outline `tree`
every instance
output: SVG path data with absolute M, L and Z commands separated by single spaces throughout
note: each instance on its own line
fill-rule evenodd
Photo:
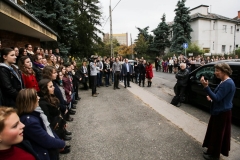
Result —
M 174 10 L 176 14 L 175 18 L 174 19 L 174 23 L 172 27 L 173 31 L 173 35 L 172 42 L 170 50 L 172 52 L 182 53 L 183 51 L 183 43 L 190 43 L 191 39 L 190 33 L 193 31 L 191 27 L 190 22 L 191 18 L 189 14 L 190 13 L 189 8 L 185 7 L 185 4 L 186 0 L 179 0 L 177 4 L 177 8 Z
M 146 42 L 147 40 L 148 42 L 149 34 L 148 32 L 149 26 L 146 27 L 142 29 L 138 27 L 135 28 L 137 28 L 139 32 L 138 37 L 139 38 L 141 34 L 144 38 Z
M 128 55 L 132 54 L 132 46 L 122 45 L 121 44 L 118 48 L 118 55 L 124 56 L 124 57 Z
M 73 7 L 74 7 L 74 11 L 75 15 L 74 16 L 77 34 L 71 42 L 71 53 L 82 57 L 89 57 L 94 54 L 98 52 L 98 50 L 105 47 L 101 39 L 102 38 L 98 36 L 102 34 L 102 31 L 97 28 L 102 25 L 101 24 L 102 13 L 100 10 L 100 4 L 99 0 L 74 0 L 75 3 Z
M 170 28 L 166 23 L 166 17 L 164 13 L 161 19 L 162 21 L 157 27 L 157 28 L 152 31 L 155 36 L 152 44 L 150 48 L 151 51 L 156 53 L 156 55 L 161 56 L 159 55 L 164 55 L 164 52 L 167 47 L 170 47 L 170 42 L 169 38 L 170 32 Z
M 193 56 L 201 55 L 205 52 L 204 51 L 200 49 L 200 48 L 197 44 L 193 43 L 191 43 L 188 47 L 186 51 L 187 55 L 189 53 L 193 53 Z
M 141 34 L 140 34 L 138 39 L 137 39 L 135 43 L 136 45 L 134 49 L 134 50 L 138 55 L 139 57 L 146 56 L 148 49 L 148 41 L 146 41 L 144 36 Z
M 76 35 L 75 28 L 76 28 L 73 17 L 74 16 L 73 7 L 72 8 L 74 0 L 56 0 L 52 1 L 46 0 L 26 0 L 26 4 L 25 8 L 31 13 L 47 25 L 52 29 L 58 34 L 58 39 L 57 43 L 53 42 L 54 43 L 50 42 L 43 44 L 46 47 L 56 47 L 60 48 L 61 53 L 65 54 L 65 56 L 68 52 L 70 48 L 70 44 L 73 39 Z

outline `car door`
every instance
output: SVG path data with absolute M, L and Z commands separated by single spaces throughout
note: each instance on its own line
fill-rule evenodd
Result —
M 213 90 L 216 88 L 220 81 L 216 78 L 215 73 L 214 75 L 215 70 L 213 65 L 206 65 L 196 70 L 192 73 L 191 73 L 190 77 L 190 81 L 191 83 L 189 87 L 190 87 L 190 92 L 191 90 L 190 97 L 190 101 L 192 101 L 194 103 L 205 106 L 206 107 L 210 107 L 211 103 L 206 99 L 207 94 L 206 93 L 203 89 L 203 87 L 200 81 L 201 77 L 204 76 L 209 82 L 209 87 Z
M 239 119 L 240 119 L 240 66 L 236 66 L 238 65 L 234 66 L 230 66 L 232 70 L 233 71 L 231 76 L 230 76 L 235 83 L 236 89 L 236 90 L 233 100 L 233 106 L 232 113 L 234 118 Z

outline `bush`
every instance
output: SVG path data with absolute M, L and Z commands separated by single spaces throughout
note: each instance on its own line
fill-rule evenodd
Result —
M 187 48 L 186 52 L 188 56 L 188 53 L 193 53 L 193 56 L 201 55 L 205 53 L 204 50 L 200 49 L 200 48 L 197 44 L 193 43 L 192 43 L 188 46 L 188 50 Z

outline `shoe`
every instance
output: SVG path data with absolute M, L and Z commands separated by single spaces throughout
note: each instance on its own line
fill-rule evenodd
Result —
M 105 86 L 108 87 L 108 85 Z
M 180 101 L 176 106 L 176 107 L 180 107 L 181 105 Z
M 70 108 L 75 109 L 76 109 L 76 106 L 74 105 Z
M 114 86 L 114 91 L 116 89 Z
M 72 139 L 71 137 L 65 136 L 64 139 L 66 141 L 68 141 Z
M 61 150 L 59 153 L 62 154 L 66 154 L 70 152 L 70 148 L 67 148 L 65 147 L 62 152 Z
M 207 160 L 219 160 L 219 157 L 214 157 L 211 155 L 203 154 L 204 159 Z
M 127 86 L 123 87 L 126 88 L 126 87 Z
M 74 99 L 79 100 L 82 98 L 78 97 Z
M 117 89 L 120 89 L 118 86 Z
M 75 115 L 76 111 L 70 110 L 69 111 L 70 116 L 71 115 Z
M 91 95 L 94 97 L 97 97 L 97 95 L 95 94 Z
M 67 145 L 63 148 L 70 149 L 71 147 L 71 145 Z
M 77 104 L 78 102 L 79 101 L 74 101 L 73 104 Z
M 68 135 L 72 135 L 72 132 L 65 130 L 65 134 Z
M 73 121 L 73 118 L 71 117 L 69 117 L 65 120 L 71 122 Z
M 131 86 L 127 86 L 130 88 L 131 88 Z
M 97 96 L 99 93 L 96 92 Z

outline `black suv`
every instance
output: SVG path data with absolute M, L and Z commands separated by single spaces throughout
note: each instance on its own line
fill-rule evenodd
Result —
M 186 93 L 186 102 L 188 102 L 198 104 L 205 107 L 210 107 L 211 103 L 211 102 L 207 101 L 206 97 L 207 95 L 203 88 L 202 83 L 201 85 L 200 80 L 201 76 L 204 76 L 209 82 L 209 87 L 213 90 L 217 87 L 221 80 L 217 78 L 216 77 L 214 73 L 215 71 L 214 65 L 217 63 L 222 62 L 227 63 L 231 68 L 233 72 L 231 76 L 230 76 L 233 80 L 235 82 L 236 90 L 235 95 L 233 99 L 233 104 L 232 115 L 234 119 L 240 120 L 240 59 L 234 59 L 232 60 L 223 60 L 209 63 L 196 69 L 190 73 L 189 78 L 188 85 Z

